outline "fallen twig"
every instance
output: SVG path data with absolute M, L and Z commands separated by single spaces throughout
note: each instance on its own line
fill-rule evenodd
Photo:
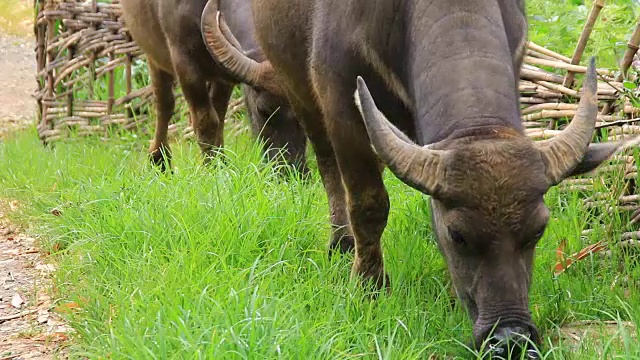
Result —
M 38 311 L 38 309 L 33 309 L 31 310 L 23 311 L 16 314 L 9 315 L 1 317 L 0 318 L 0 324 L 4 323 L 4 322 L 12 320 L 28 315 L 32 314 Z
M 6 356 L 0 358 L 0 360 L 8 360 L 16 358 L 22 355 L 23 354 L 14 354 Z
M 604 123 L 599 124 L 594 127 L 597 129 L 609 127 L 626 124 L 640 121 L 640 118 L 632 118 L 634 119 L 617 120 L 612 122 Z
M 628 321 L 623 321 L 621 322 L 613 320 L 579 320 L 564 325 L 563 327 L 567 326 L 571 326 L 575 327 L 579 326 L 602 325 L 619 325 L 627 327 L 627 326 L 631 326 L 635 325 L 632 322 Z

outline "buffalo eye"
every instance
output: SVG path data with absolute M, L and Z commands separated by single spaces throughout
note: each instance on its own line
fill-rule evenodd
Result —
M 448 229 L 449 233 L 449 235 L 451 238 L 453 242 L 459 245 L 464 245 L 467 243 L 466 242 L 463 236 L 460 232 L 453 229 L 449 227 Z
M 546 227 L 544 227 L 536 232 L 531 240 L 527 242 L 528 243 L 524 245 L 525 248 L 534 247 L 540 239 L 541 239 L 545 232 Z
M 535 234 L 532 240 L 534 243 L 540 240 L 544 234 L 546 229 L 546 227 L 542 227 L 544 228 L 539 229 Z

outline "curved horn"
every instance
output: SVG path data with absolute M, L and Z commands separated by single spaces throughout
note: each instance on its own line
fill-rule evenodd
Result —
M 398 136 L 400 131 L 394 127 L 378 109 L 364 80 L 358 75 L 357 80 L 357 89 L 355 95 L 355 101 L 364 121 L 372 145 L 377 154 L 397 177 L 410 186 L 435 197 L 442 196 L 445 190 L 445 183 L 446 159 L 447 151 L 439 150 L 431 150 L 417 145 L 404 136 Z
M 591 57 L 588 66 L 579 107 L 576 114 L 570 123 L 563 132 L 549 140 L 538 142 L 536 146 L 540 152 L 546 167 L 546 176 L 550 186 L 556 185 L 569 175 L 574 168 L 581 162 L 590 144 L 593 134 L 597 117 L 597 84 L 595 64 L 595 57 Z
M 245 55 L 241 50 L 241 46 L 227 25 L 218 9 L 218 0 L 209 0 L 204 8 L 201 19 L 201 30 L 204 41 L 210 53 L 215 60 L 231 74 L 243 82 L 251 86 L 263 88 L 277 95 L 284 95 L 284 91 L 277 81 L 275 71 L 270 63 L 266 61 L 259 63 Z

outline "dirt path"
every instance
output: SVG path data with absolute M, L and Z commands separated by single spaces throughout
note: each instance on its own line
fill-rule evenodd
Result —
M 20 206 L 17 202 L 4 201 L 0 198 L 0 359 L 48 359 L 65 358 L 64 349 L 70 330 L 53 311 L 55 304 L 50 295 L 52 286 L 51 273 L 56 268 L 45 261 L 46 256 L 37 248 L 36 239 L 27 235 L 24 230 L 9 222 L 6 215 Z M 34 118 L 35 104 L 32 94 L 36 87 L 35 71 L 34 41 L 27 32 L 24 36 L 8 35 L 0 26 L 0 143 L 6 134 L 31 124 Z
M 63 347 L 71 331 L 54 311 L 54 304 L 51 297 L 51 273 L 55 270 L 55 266 L 46 262 L 45 257 L 36 246 L 36 239 L 25 234 L 23 230 L 10 223 L 6 218 L 6 214 L 17 209 L 20 205 L 15 201 L 10 202 L 0 201 L 0 359 L 51 359 L 64 357 Z
M 19 37 L 6 34 L 0 28 L 0 138 L 8 132 L 26 126 L 34 120 L 35 102 L 32 96 L 33 92 L 36 88 L 35 73 L 36 69 L 34 51 L 33 52 L 34 41 L 28 37 Z

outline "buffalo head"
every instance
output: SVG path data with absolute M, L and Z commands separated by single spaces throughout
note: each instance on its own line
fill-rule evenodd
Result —
M 517 345 L 514 349 L 525 350 L 524 343 L 539 344 L 540 340 L 529 311 L 529 293 L 535 249 L 547 226 L 550 215 L 543 198 L 549 189 L 569 177 L 593 170 L 622 147 L 624 143 L 591 144 L 597 115 L 597 87 L 595 61 L 592 57 L 589 64 L 578 111 L 572 121 L 562 133 L 549 140 L 534 142 L 514 126 L 491 126 L 465 129 L 464 136 L 451 136 L 437 143 L 422 146 L 413 142 L 390 122 L 378 108 L 363 78 L 357 77 L 355 103 L 361 114 L 372 146 L 380 159 L 403 182 L 423 193 L 431 196 L 432 218 L 438 245 L 446 260 L 456 293 L 466 307 L 473 321 L 473 334 L 477 347 L 487 340 L 497 349 L 512 350 L 508 343 Z M 269 61 L 253 61 L 230 46 L 233 37 L 230 33 L 219 38 L 223 65 L 246 83 L 271 89 L 276 93 L 284 93 L 275 79 L 276 74 Z M 224 22 L 218 17 L 218 26 L 224 30 Z
M 246 77 L 239 79 L 244 83 L 242 87 L 245 98 L 245 103 L 252 125 L 252 132 L 265 141 L 266 153 L 271 161 L 275 161 L 282 150 L 282 155 L 287 163 L 292 165 L 300 173 L 304 175 L 308 172 L 306 161 L 306 137 L 302 128 L 299 124 L 279 83 L 272 68 L 259 65 L 255 72 L 249 71 Z M 217 0 L 210 0 L 203 10 L 201 22 L 201 31 L 206 45 L 213 58 L 225 68 L 233 77 L 237 78 L 236 72 L 248 69 L 252 69 L 251 65 L 258 64 L 252 58 L 264 57 L 260 52 L 244 53 L 240 44 L 235 38 L 220 16 Z M 231 59 L 242 57 L 244 62 L 230 64 Z
M 571 176 L 590 171 L 612 155 L 622 144 L 590 144 L 596 123 L 597 108 L 595 60 L 591 58 L 578 110 L 573 120 L 561 134 L 549 140 L 534 142 L 521 133 L 511 128 L 493 129 L 488 133 L 478 132 L 466 137 L 454 138 L 427 146 L 418 146 L 395 128 L 378 109 L 363 79 L 358 77 L 355 99 L 362 116 L 374 150 L 396 176 L 411 187 L 431 196 L 432 219 L 439 247 L 446 259 L 456 293 L 464 303 L 474 322 L 474 339 L 480 344 L 493 333 L 492 342 L 515 341 L 539 341 L 537 330 L 531 320 L 528 304 L 532 267 L 536 245 L 543 235 L 549 220 L 549 211 L 545 205 L 543 197 L 549 188 Z

